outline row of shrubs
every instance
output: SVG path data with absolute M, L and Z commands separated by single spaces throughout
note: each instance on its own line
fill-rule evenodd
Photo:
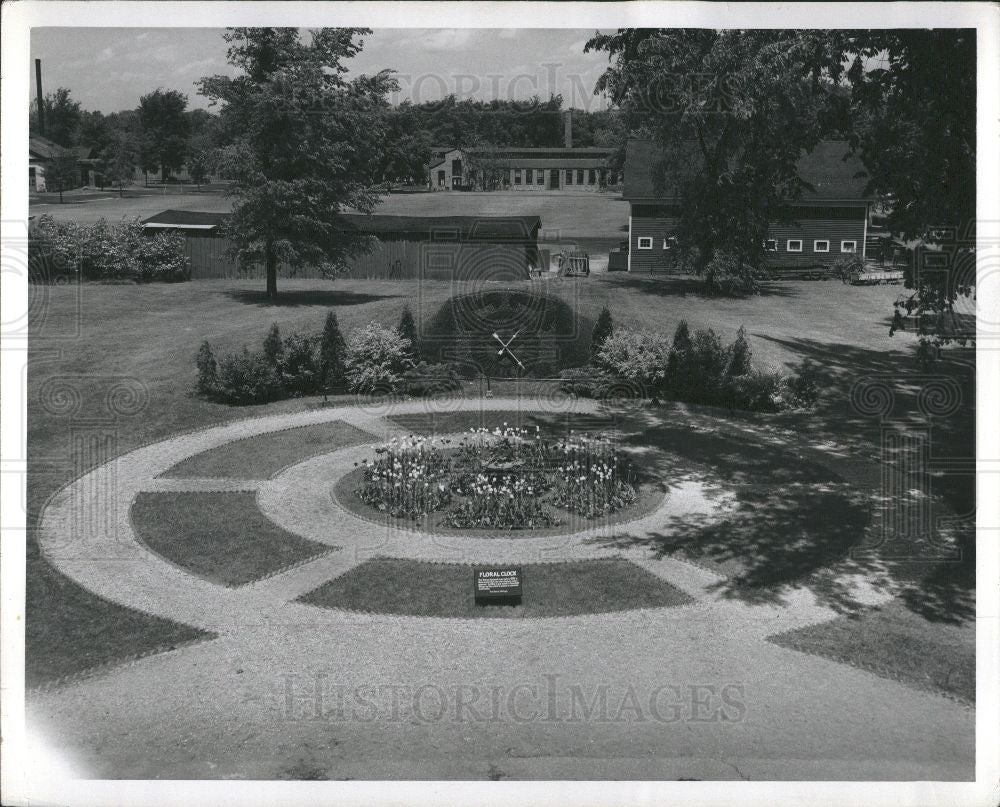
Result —
M 68 275 L 92 280 L 148 282 L 174 282 L 188 279 L 190 265 L 184 251 L 184 235 L 170 232 L 147 236 L 138 218 L 126 219 L 112 225 L 103 219 L 91 225 L 85 225 L 70 221 L 58 221 L 46 213 L 33 223 L 29 235 L 29 257 L 30 275 L 33 282 L 53 282 Z
M 405 308 L 398 328 L 392 329 L 375 322 L 354 331 L 345 343 L 334 311 L 329 311 L 322 331 L 316 334 L 293 333 L 283 338 L 276 323 L 271 326 L 259 350 L 242 349 L 216 358 L 210 344 L 203 341 L 196 358 L 197 372 L 196 390 L 200 394 L 214 400 L 237 405 L 264 403 L 285 398 L 334 393 L 378 394 L 401 391 L 420 396 L 457 389 L 461 382 L 455 368 L 450 365 L 432 365 L 421 361 L 415 338 L 415 327 L 410 310 Z
M 583 397 L 606 398 L 627 395 L 711 405 L 760 412 L 768 412 L 812 407 L 819 395 L 814 372 L 806 367 L 802 372 L 789 374 L 759 369 L 752 363 L 752 351 L 741 326 L 733 343 L 724 346 L 713 329 L 701 329 L 691 333 L 685 320 L 679 323 L 672 340 L 657 332 L 614 328 L 609 310 L 605 308 L 594 329 L 591 364 L 587 367 L 565 370 L 560 373 L 562 391 Z
M 216 358 L 208 341 L 202 344 L 197 357 L 197 391 L 206 397 L 232 404 L 245 405 L 307 395 L 348 392 L 359 394 L 405 393 L 421 397 L 460 389 L 463 368 L 447 362 L 427 363 L 422 355 L 412 314 L 406 306 L 396 329 L 373 322 L 352 332 L 345 342 L 333 311 L 329 312 L 322 332 L 314 334 L 293 333 L 283 338 L 273 323 L 259 350 L 244 349 Z M 589 365 L 559 372 L 561 390 L 583 397 L 604 398 L 632 397 L 672 400 L 761 412 L 812 407 L 819 393 L 812 371 L 788 374 L 755 368 L 745 330 L 741 326 L 733 343 L 726 346 L 712 329 L 690 331 L 685 320 L 679 323 L 672 340 L 659 333 L 614 327 L 610 312 L 604 308 L 593 330 Z

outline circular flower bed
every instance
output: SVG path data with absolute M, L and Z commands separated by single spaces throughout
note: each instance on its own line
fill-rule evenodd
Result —
M 354 493 L 363 503 L 394 518 L 419 519 L 433 513 L 443 513 L 443 523 L 451 527 L 513 530 L 557 527 L 569 513 L 588 520 L 611 515 L 639 501 L 635 470 L 609 439 L 573 433 L 562 439 L 543 437 L 537 427 L 534 432 L 505 425 L 499 428 L 473 430 L 456 442 L 413 435 L 396 439 L 376 448 L 374 460 L 362 462 L 362 482 Z

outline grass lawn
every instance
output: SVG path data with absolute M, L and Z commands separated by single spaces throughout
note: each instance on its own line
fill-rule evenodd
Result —
M 544 231 L 557 243 L 580 241 L 617 245 L 618 240 L 627 239 L 628 219 L 628 204 L 615 193 L 581 193 L 512 192 L 466 193 L 439 192 L 395 194 L 386 196 L 376 212 L 387 215 L 428 216 L 540 216 Z M 30 201 L 30 212 L 35 215 L 48 214 L 56 218 L 92 224 L 101 218 L 114 221 L 124 216 L 146 218 L 167 209 L 224 212 L 231 210 L 231 202 L 218 187 L 199 191 L 188 188 L 145 188 L 138 186 L 127 190 L 123 199 L 115 191 L 66 193 L 63 204 L 59 203 L 58 194 L 43 194 Z
M 176 433 L 256 415 L 300 411 L 317 405 L 317 399 L 297 399 L 259 406 L 231 407 L 193 397 L 195 355 L 202 339 L 209 339 L 217 353 L 260 344 L 270 324 L 277 321 L 283 333 L 320 330 L 328 309 L 334 308 L 345 334 L 373 320 L 395 324 L 407 302 L 419 318 L 431 316 L 450 295 L 466 290 L 443 281 L 409 285 L 388 281 L 280 281 L 278 302 L 265 300 L 262 282 L 210 281 L 177 284 L 31 287 L 28 395 L 28 551 L 26 644 L 29 680 L 38 681 L 95 663 L 170 647 L 176 637 L 164 638 L 157 621 L 97 598 L 68 581 L 41 558 L 31 534 L 44 503 L 58 488 L 113 456 Z M 900 289 L 889 287 L 853 287 L 831 282 L 780 282 L 768 284 L 762 296 L 747 300 L 706 298 L 690 281 L 625 274 L 595 274 L 588 278 L 532 284 L 567 299 L 591 320 L 608 304 L 618 326 L 627 323 L 671 333 L 682 317 L 694 328 L 713 327 L 728 341 L 743 323 L 759 364 L 791 367 L 809 358 L 818 366 L 822 394 L 816 412 L 743 420 L 751 426 L 766 422 L 784 426 L 815 442 L 836 440 L 858 457 L 877 457 L 880 420 L 856 413 L 850 405 L 850 388 L 861 376 L 880 375 L 901 379 L 901 386 L 920 375 L 912 360 L 914 338 L 906 333 L 887 336 L 892 304 Z M 966 408 L 935 424 L 935 452 L 940 459 L 973 457 L 974 353 L 955 349 L 935 372 L 950 373 L 961 381 Z M 113 444 L 108 454 L 81 454 L 73 449 L 73 432 L 81 422 L 113 422 Z M 934 480 L 958 513 L 973 512 L 970 478 L 957 475 Z M 125 414 L 109 408 L 109 391 L 124 382 L 143 391 L 141 411 Z M 914 394 L 899 392 L 893 417 L 905 418 L 916 411 Z M 954 602 L 946 591 L 934 599 L 933 621 Z M 71 388 L 70 407 L 55 391 L 54 384 Z M 467 385 L 467 394 L 478 395 L 478 384 Z M 159 209 L 178 206 L 173 197 Z M 73 207 L 93 209 L 104 202 Z M 439 194 L 467 199 L 469 194 Z
M 141 493 L 134 502 L 130 515 L 137 535 L 150 549 L 185 569 L 210 580 L 231 587 L 240 586 L 273 574 L 287 567 L 329 551 L 330 547 L 303 539 L 278 527 L 258 510 L 254 493 L 184 493 Z
M 349 446 L 373 441 L 375 436 L 344 422 L 333 421 L 327 423 L 305 426 L 242 439 L 192 456 L 175 465 L 162 475 L 168 477 L 269 479 L 288 466 L 303 461 L 311 456 Z
M 821 656 L 924 689 L 944 693 L 968 703 L 975 703 L 975 631 L 973 623 L 962 626 L 928 621 L 898 602 L 892 602 L 886 606 L 772 637 L 770 641 L 784 647 Z
M 388 614 L 445 617 L 480 618 L 500 617 L 515 618 L 548 617 L 683 605 L 692 601 L 690 597 L 649 572 L 625 560 L 616 559 L 523 565 L 523 598 L 520 606 L 476 606 L 473 591 L 473 566 L 441 564 L 400 559 L 376 558 L 360 565 L 300 598 L 302 602 L 323 607 Z

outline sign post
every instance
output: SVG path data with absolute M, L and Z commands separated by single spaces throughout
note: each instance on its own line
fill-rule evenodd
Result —
M 477 606 L 496 605 L 521 605 L 523 589 L 523 576 L 521 567 L 515 566 L 498 566 L 496 567 L 482 567 L 474 569 L 474 598 Z

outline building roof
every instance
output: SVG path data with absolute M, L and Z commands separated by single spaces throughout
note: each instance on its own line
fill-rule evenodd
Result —
M 801 200 L 863 200 L 869 197 L 865 192 L 867 181 L 860 159 L 850 154 L 847 141 L 823 141 L 799 159 L 797 166 L 799 175 L 811 188 L 803 189 Z M 647 140 L 632 140 L 627 143 L 624 176 L 623 198 L 628 199 L 676 199 L 676 189 L 665 182 L 657 188 L 656 166 L 661 163 L 663 154 L 657 145 Z M 689 142 L 680 147 L 695 150 L 695 143 Z
M 483 146 L 461 149 L 467 153 L 494 153 L 498 158 L 511 159 L 525 158 L 544 159 L 556 159 L 593 158 L 607 157 L 614 153 L 615 149 L 607 147 L 576 147 L 572 148 L 558 147 L 528 147 L 524 148 Z
M 53 141 L 39 135 L 29 135 L 29 154 L 44 159 L 54 159 L 65 151 L 65 149 Z
M 153 228 L 193 229 L 211 229 L 224 225 L 229 217 L 228 213 L 222 213 L 178 210 L 168 209 L 143 221 L 143 225 Z
M 574 159 L 515 159 L 503 160 L 502 162 L 512 168 L 564 169 L 591 169 L 608 168 L 608 163 L 607 159 L 581 157 Z
M 441 217 L 425 217 L 381 215 L 343 214 L 345 228 L 376 235 L 408 235 L 460 240 L 507 240 L 534 239 L 541 224 L 540 218 L 536 216 L 502 217 L 461 216 Z M 143 221 L 143 225 L 152 229 L 211 230 L 225 224 L 229 214 L 197 211 L 166 210 Z

